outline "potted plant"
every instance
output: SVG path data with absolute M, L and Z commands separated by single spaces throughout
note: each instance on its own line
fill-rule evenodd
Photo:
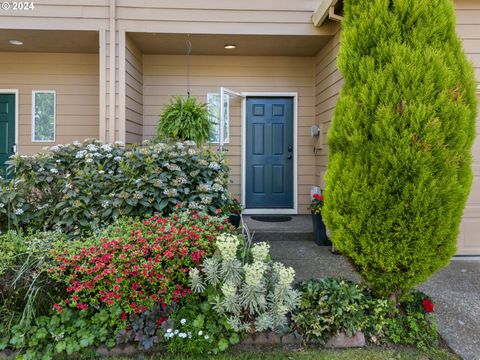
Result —
M 315 243 L 320 246 L 331 246 L 332 244 L 327 236 L 325 224 L 324 224 L 321 213 L 324 203 L 324 198 L 322 195 L 316 194 L 312 197 L 312 202 L 310 208 L 312 214 L 313 230 Z
M 179 96 L 172 98 L 170 103 L 166 106 L 162 114 L 159 122 L 157 126 L 157 138 L 161 141 L 170 139 L 175 141 L 179 140 L 182 141 L 189 140 L 193 141 L 198 145 L 202 145 L 209 141 L 211 123 L 210 123 L 207 105 L 198 101 L 195 97 L 189 97 L 185 99 Z
M 229 222 L 237 228 L 240 226 L 241 218 L 242 207 L 239 201 L 234 197 L 232 197 L 230 202 L 227 208 L 227 214 L 229 214 Z

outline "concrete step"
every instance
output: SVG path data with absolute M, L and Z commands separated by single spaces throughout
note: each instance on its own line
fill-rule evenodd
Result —
M 314 236 L 312 232 L 306 232 L 308 231 L 300 232 L 269 232 L 255 231 L 253 238 L 255 242 L 267 241 L 265 242 L 278 241 L 314 241 Z

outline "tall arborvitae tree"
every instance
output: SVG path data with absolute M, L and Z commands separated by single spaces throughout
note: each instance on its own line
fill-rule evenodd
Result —
M 324 217 L 336 247 L 349 257 L 362 276 L 365 282 L 381 295 L 399 298 L 415 285 L 428 279 L 431 274 L 447 264 L 456 251 L 456 243 L 462 214 L 472 183 L 471 153 L 475 132 L 476 105 L 475 84 L 472 68 L 463 52 L 455 27 L 456 20 L 452 0 L 345 0 L 343 29 L 338 65 L 345 79 L 329 135 L 329 163 L 326 180 Z

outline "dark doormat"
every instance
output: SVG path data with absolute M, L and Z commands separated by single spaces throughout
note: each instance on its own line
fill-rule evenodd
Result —
M 292 220 L 292 217 L 290 216 L 251 216 L 251 219 L 258 221 L 267 222 L 286 222 Z

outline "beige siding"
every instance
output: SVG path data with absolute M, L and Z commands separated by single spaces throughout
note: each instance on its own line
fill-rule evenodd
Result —
M 98 76 L 99 70 L 97 54 L 57 54 L 1 53 L 0 60 L 0 89 L 19 89 L 19 152 L 23 154 L 31 154 L 39 151 L 44 147 L 53 143 L 32 143 L 31 139 L 32 123 L 32 90 L 55 90 L 57 103 L 56 110 L 56 143 L 65 144 L 77 140 L 81 141 L 87 138 L 98 137 L 99 133 L 99 105 Z
M 318 0 L 264 0 L 260 1 L 254 0 L 212 0 L 208 1 L 188 0 L 117 0 L 117 10 L 118 26 L 128 31 L 139 32 L 223 34 L 237 34 L 308 35 L 325 34 L 331 31 L 331 26 L 320 28 L 314 27 L 310 19 L 318 4 Z
M 336 63 L 338 53 L 340 45 L 340 32 L 339 30 L 332 40 L 319 52 L 315 58 L 315 108 L 316 122 L 322 131 L 322 136 L 320 140 L 322 143 L 321 149 L 316 151 L 316 166 L 315 181 L 323 190 L 325 187 L 323 178 L 327 167 L 328 157 L 327 132 L 330 126 L 341 86 L 343 85 L 343 80 Z
M 479 116 L 477 122 L 477 137 L 474 145 L 473 156 L 473 167 L 474 179 L 471 194 L 467 205 L 465 209 L 458 246 L 459 248 L 459 254 L 470 255 L 480 255 L 480 135 L 480 106 L 479 107 Z M 456 7 L 458 32 L 463 41 L 466 53 L 473 63 L 478 83 L 480 84 L 480 2 L 475 0 L 458 0 L 455 5 Z M 480 93 L 477 97 L 480 103 Z
M 298 187 L 300 212 L 306 213 L 309 200 L 310 187 L 314 184 L 314 170 L 315 160 L 312 149 L 313 145 L 309 132 L 314 119 L 314 84 L 313 79 L 314 67 L 313 58 L 291 57 L 232 57 L 210 56 L 192 56 L 191 61 L 191 94 L 206 102 L 207 93 L 218 93 L 221 85 L 240 92 L 297 92 L 299 96 L 298 119 Z M 148 138 L 154 135 L 156 125 L 163 107 L 173 95 L 185 95 L 187 91 L 185 57 L 179 56 L 144 55 L 144 137 Z M 240 101 L 233 101 L 230 117 L 230 142 L 228 146 L 227 159 L 231 168 L 233 184 L 232 191 L 236 194 L 240 194 L 241 164 L 241 110 Z
M 143 55 L 132 41 L 127 36 L 126 41 L 126 61 L 125 72 L 126 98 L 125 102 L 126 110 L 126 143 L 141 143 L 143 134 Z
M 25 29 L 72 30 L 97 30 L 102 27 L 108 27 L 109 10 L 109 0 L 84 0 L 80 1 L 66 0 L 34 0 L 34 10 L 30 10 L 16 11 L 12 9 L 8 10 L 0 10 L 0 19 L 1 27 L 5 29 Z M 8 2 L 13 4 L 13 1 Z

